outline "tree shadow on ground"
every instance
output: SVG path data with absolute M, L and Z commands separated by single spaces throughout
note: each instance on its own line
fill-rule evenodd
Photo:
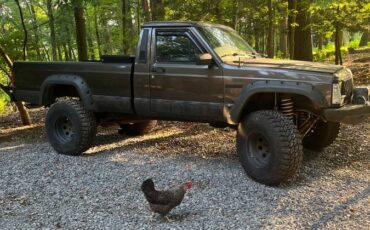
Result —
M 0 143 L 5 142 L 9 142 L 17 140 L 22 140 L 26 142 L 32 142 L 36 140 L 46 140 L 43 127 L 41 124 L 35 124 L 35 125 L 16 127 L 18 128 L 9 128 L 0 130 Z

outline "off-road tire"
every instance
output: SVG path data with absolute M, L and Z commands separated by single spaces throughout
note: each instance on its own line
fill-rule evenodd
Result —
M 149 133 L 150 133 L 157 124 L 157 122 L 156 120 L 152 120 L 150 121 L 145 122 L 130 124 L 124 124 L 120 125 L 121 129 L 120 128 L 119 133 L 124 134 L 131 136 L 135 136 L 142 135 Z
M 319 121 L 311 132 L 304 137 L 302 142 L 304 148 L 315 151 L 320 151 L 324 148 L 332 144 L 338 136 L 338 135 L 340 131 L 340 123 Z
M 46 117 L 45 124 L 48 139 L 53 148 L 60 154 L 69 155 L 80 155 L 90 147 L 96 134 L 97 126 L 96 120 L 93 113 L 85 110 L 81 102 L 77 100 L 63 100 L 55 103 L 49 109 Z
M 278 185 L 289 180 L 295 176 L 301 164 L 303 156 L 301 137 L 296 127 L 291 120 L 279 112 L 270 110 L 263 110 L 254 112 L 250 114 L 242 120 L 238 127 L 236 148 L 240 161 L 248 176 L 260 183 L 268 185 Z

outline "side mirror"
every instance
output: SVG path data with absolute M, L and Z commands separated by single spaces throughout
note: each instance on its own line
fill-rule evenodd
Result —
M 212 65 L 213 61 L 212 56 L 208 53 L 203 53 L 205 54 L 201 54 L 197 57 L 196 64 L 199 65 L 208 65 L 208 66 Z

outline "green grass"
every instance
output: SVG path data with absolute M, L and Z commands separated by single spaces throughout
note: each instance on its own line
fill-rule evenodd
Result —
M 335 47 L 334 42 L 331 42 L 324 46 L 322 50 L 320 50 L 316 47 L 313 48 L 313 55 L 314 61 L 318 61 L 333 60 L 335 59 Z M 355 39 L 351 41 L 344 46 L 341 47 L 342 54 L 343 58 L 347 56 L 348 54 L 348 50 L 351 49 L 356 49 L 369 48 L 370 46 L 370 42 L 368 43 L 366 47 L 359 47 L 360 39 Z

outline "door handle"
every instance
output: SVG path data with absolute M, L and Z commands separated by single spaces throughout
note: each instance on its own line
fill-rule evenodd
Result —
M 152 67 L 152 72 L 160 73 L 164 73 L 165 72 L 165 68 L 161 67 Z

